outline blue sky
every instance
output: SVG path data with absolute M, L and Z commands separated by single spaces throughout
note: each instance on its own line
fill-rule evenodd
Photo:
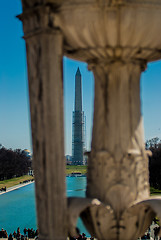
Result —
M 25 42 L 22 38 L 23 34 L 22 23 L 15 17 L 22 12 L 21 1 L 6 0 L 1 2 L 0 15 L 0 27 L 1 31 L 0 46 L 0 108 L 1 112 L 0 117 L 0 143 L 6 147 L 15 149 L 18 148 L 24 149 L 25 148 L 32 149 L 31 138 L 28 92 L 27 75 L 26 61 Z M 94 91 L 93 74 L 87 70 L 87 64 L 64 58 L 64 99 L 65 105 L 64 109 L 65 129 L 65 154 L 71 154 L 72 148 L 72 113 L 74 106 L 74 89 L 75 73 L 79 65 L 82 76 L 83 100 L 83 107 L 86 117 L 87 139 L 87 147 L 89 150 L 90 146 L 92 127 L 93 99 Z M 150 63 L 147 70 L 142 74 L 141 81 L 142 114 L 144 119 L 145 139 L 149 139 L 157 136 L 161 139 L 161 61 Z

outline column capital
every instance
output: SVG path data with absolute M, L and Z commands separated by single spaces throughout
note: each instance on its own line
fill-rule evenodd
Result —
M 126 65 L 132 67 L 129 69 L 133 69 L 134 66 L 140 66 L 140 70 L 143 71 L 145 71 L 147 67 L 147 62 L 145 60 L 141 59 L 124 59 L 120 58 L 112 59 L 114 58 L 108 59 L 109 58 L 105 59 L 96 59 L 88 61 L 88 70 L 90 70 L 94 71 L 96 68 L 100 68 L 104 69 L 105 72 L 113 71 L 111 70 L 117 71 L 115 70 Z
M 25 1 L 26 0 L 23 1 L 23 13 L 17 16 L 23 23 L 24 37 L 24 39 L 26 39 L 38 34 L 44 33 L 52 33 L 59 30 L 54 24 L 54 15 L 56 11 L 58 11 L 59 6 L 60 5 L 55 3 L 59 1 L 52 1 L 45 1 L 49 4 L 44 4 L 44 3 L 36 5 L 36 3 L 34 6 L 34 2 L 36 1 Z M 28 2 L 28 6 L 27 3 L 27 2 Z
M 128 1 L 126 0 L 111 0 L 109 4 L 109 1 L 99 0 L 98 1 L 99 5 L 102 6 L 106 7 L 113 6 L 119 6 L 123 5 Z
M 27 10 L 32 9 L 38 6 L 48 6 L 46 5 L 50 6 L 49 5 L 55 8 L 59 6 L 63 0 L 21 0 L 23 9 L 23 12 Z

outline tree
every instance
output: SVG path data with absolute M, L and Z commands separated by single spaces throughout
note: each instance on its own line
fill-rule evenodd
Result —
M 153 138 L 149 140 L 146 141 L 145 146 L 146 149 L 155 148 L 157 148 L 161 142 L 159 138 L 158 137 L 154 137 L 156 138 Z
M 10 149 L 7 149 L 1 145 L 0 150 L 0 180 L 7 179 L 9 179 L 15 176 L 17 177 L 20 176 L 27 174 L 29 169 L 31 166 L 31 159 L 27 156 L 26 155 L 23 150 L 19 149 L 14 150 Z
M 152 152 L 152 156 L 150 157 L 149 158 L 149 171 L 150 175 L 149 178 L 150 182 L 150 186 L 155 187 L 153 188 L 161 189 L 161 142 L 159 138 L 157 137 L 146 141 L 146 145 L 145 143 L 146 148 Z

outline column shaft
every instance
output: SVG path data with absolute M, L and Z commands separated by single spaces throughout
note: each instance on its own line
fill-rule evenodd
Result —
M 66 239 L 67 234 L 66 211 L 65 171 L 64 148 L 64 137 L 63 104 L 63 96 L 62 59 L 63 55 L 62 50 L 62 36 L 60 32 L 54 30 L 49 33 L 45 32 L 26 39 L 27 55 L 30 101 L 31 114 L 32 132 L 34 162 L 34 166 L 36 185 L 37 214 L 38 220 L 38 225 L 40 234 L 39 238 L 42 240 L 53 239 L 57 240 L 62 239 Z
M 96 65 L 93 70 L 95 78 L 95 96 L 94 117 L 92 143 L 92 149 L 89 160 L 87 195 L 89 197 L 95 197 L 107 204 L 110 204 L 116 212 L 124 209 L 133 201 L 147 197 L 149 193 L 148 186 L 148 162 L 144 152 L 144 144 L 142 126 L 142 118 L 140 108 L 140 80 L 141 68 L 139 64 L 128 63 L 124 64 L 120 62 L 117 62 L 107 66 Z M 118 198 L 121 201 L 118 203 Z

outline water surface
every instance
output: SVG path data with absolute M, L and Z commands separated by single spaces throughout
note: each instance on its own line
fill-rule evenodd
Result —
M 36 217 L 35 194 L 35 185 L 36 184 L 32 183 L 26 186 L 7 193 L 0 196 L 0 228 L 2 228 L 6 229 L 8 233 L 13 233 L 13 231 L 20 227 L 22 234 L 24 228 L 31 228 L 35 229 L 37 228 Z M 68 177 L 66 178 L 67 190 L 67 194 L 68 198 L 70 196 L 85 197 L 86 183 L 86 177 Z M 86 233 L 87 237 L 89 234 L 82 223 L 80 219 L 78 221 L 78 226 L 81 232 L 82 234 L 82 232 Z

